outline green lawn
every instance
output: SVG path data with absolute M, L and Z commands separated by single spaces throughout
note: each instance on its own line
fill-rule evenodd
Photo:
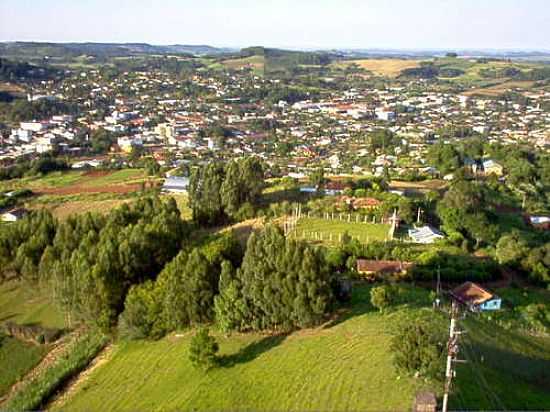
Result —
M 64 328 L 65 324 L 63 315 L 51 301 L 49 296 L 44 292 L 35 287 L 14 281 L 11 281 L 0 285 L 0 323 L 7 321 L 11 321 L 20 324 L 32 324 L 36 323 L 45 327 L 58 328 Z
M 0 397 L 7 393 L 8 389 L 37 364 L 48 351 L 48 346 L 44 345 L 36 345 L 25 343 L 10 337 L 2 337 L 0 334 Z
M 84 185 L 93 187 L 117 184 L 132 183 L 139 183 L 146 177 L 143 169 L 123 169 L 111 172 L 103 176 L 86 175 L 86 172 L 73 170 L 52 172 L 43 176 L 35 176 L 9 180 L 0 182 L 0 191 L 10 190 L 20 188 L 29 188 L 35 190 L 42 188 L 62 188 L 74 185 Z
M 118 184 L 125 183 L 136 183 L 136 179 L 139 182 L 145 178 L 145 174 L 143 169 L 122 169 L 106 175 L 97 177 L 89 176 L 91 177 L 85 177 L 82 181 L 82 183 L 91 186 L 97 186 Z
M 340 235 L 342 235 L 347 231 L 349 235 L 363 243 L 376 240 L 382 241 L 389 238 L 389 234 L 390 225 L 384 224 L 360 223 L 355 223 L 352 215 L 351 222 L 336 219 L 332 220 L 316 218 L 303 218 L 298 221 L 295 234 L 298 238 L 322 242 L 326 244 L 337 244 L 340 240 Z
M 52 172 L 44 176 L 23 177 L 25 178 L 8 180 L 0 182 L 0 191 L 22 188 L 29 188 L 33 189 L 44 188 L 56 188 L 65 187 L 77 183 L 81 180 L 83 171 L 58 171 L 56 172 Z
M 467 332 L 462 342 L 461 358 L 469 362 L 457 366 L 457 389 L 451 399 L 451 405 L 458 409 L 527 410 L 548 410 L 550 406 L 550 338 L 534 337 L 519 333 L 515 330 L 506 330 L 489 321 L 470 316 L 462 325 Z
M 400 376 L 394 371 L 388 346 L 394 328 L 405 316 L 405 310 L 398 310 L 382 315 L 372 309 L 368 301 L 368 288 L 360 288 L 354 292 L 355 309 L 328 327 L 297 332 L 285 337 L 274 337 L 252 334 L 227 337 L 218 335 L 223 366 L 207 373 L 194 370 L 188 360 L 189 332 L 180 337 L 172 336 L 156 342 L 139 341 L 117 343 L 111 359 L 96 369 L 61 409 L 74 411 L 95 410 L 131 411 L 140 410 L 297 410 L 305 411 L 330 410 L 360 411 L 369 410 L 409 410 L 415 393 L 426 383 L 421 380 Z M 421 309 L 410 309 L 409 314 L 413 316 Z

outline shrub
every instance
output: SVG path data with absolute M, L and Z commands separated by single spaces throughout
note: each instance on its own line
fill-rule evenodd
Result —
M 394 365 L 398 371 L 403 371 L 412 375 L 418 373 L 422 376 L 437 380 L 443 379 L 444 372 L 446 351 L 446 337 L 444 329 L 436 322 L 425 319 L 417 319 L 411 323 L 407 323 L 402 326 L 397 334 L 392 338 L 391 347 L 393 354 L 393 361 Z
M 370 294 L 371 304 L 382 312 L 385 309 L 391 306 L 396 303 L 397 294 L 395 288 L 389 285 L 385 285 L 372 288 Z
M 210 336 L 208 328 L 200 328 L 192 339 L 191 338 L 189 353 L 189 358 L 192 364 L 195 368 L 204 370 L 206 371 L 218 365 L 218 360 L 217 353 L 219 349 L 219 346 L 214 337 Z

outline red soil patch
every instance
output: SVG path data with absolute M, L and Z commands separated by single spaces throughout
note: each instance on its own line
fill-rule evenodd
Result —
M 103 177 L 113 173 L 111 171 L 103 170 L 89 170 L 82 174 L 82 176 L 91 177 Z
M 84 193 L 112 193 L 123 194 L 127 193 L 134 192 L 141 190 L 141 184 L 127 184 L 125 185 L 113 185 L 93 187 L 88 186 L 84 185 L 74 185 L 66 187 L 58 188 L 43 188 L 38 191 L 39 194 L 60 195 L 70 195 Z

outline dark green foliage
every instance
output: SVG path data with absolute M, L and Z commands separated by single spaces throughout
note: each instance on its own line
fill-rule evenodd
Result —
M 446 351 L 446 338 L 445 331 L 439 322 L 433 320 L 421 319 L 416 319 L 410 323 L 406 323 L 400 327 L 398 333 L 392 338 L 391 349 L 393 352 L 393 361 L 397 370 L 413 375 L 418 372 L 422 376 L 436 380 L 443 380 L 444 374 Z
M 205 257 L 197 248 L 188 255 L 182 252 L 165 268 L 159 277 L 159 282 L 163 283 L 164 291 L 163 312 L 167 330 L 176 330 L 194 324 L 200 324 L 212 320 L 214 297 L 217 293 L 219 274 Z
M 498 278 L 499 274 L 497 262 L 490 258 L 479 258 L 466 253 L 457 251 L 453 253 L 436 250 L 431 250 L 423 253 L 416 259 L 416 265 L 412 271 L 413 278 L 419 280 L 436 280 L 438 271 L 440 272 L 441 280 L 455 282 L 459 282 L 467 280 L 476 281 L 486 281 Z
M 162 312 L 161 303 L 157 296 L 155 288 L 155 283 L 151 281 L 147 281 L 141 284 L 132 286 L 126 296 L 124 306 L 124 310 L 120 316 L 118 326 L 121 337 L 132 339 L 140 339 L 149 337 L 156 338 L 161 337 L 164 332 L 162 322 L 158 322 Z
M 6 59 L 0 58 L 0 81 L 13 82 L 19 80 L 44 80 L 51 79 L 59 75 L 61 72 L 57 70 L 50 68 L 36 66 L 25 62 L 14 62 Z
M 129 206 L 125 204 L 111 212 L 106 218 L 88 214 L 70 218 L 60 226 L 52 247 L 45 250 L 40 265 L 40 273 L 51 281 L 56 297 L 61 306 L 76 317 L 98 325 L 105 329 L 111 328 L 121 311 L 126 293 L 131 286 L 148 279 L 153 279 L 179 251 L 186 236 L 186 226 L 173 199 L 164 202 L 157 198 L 143 198 Z
M 102 128 L 99 128 L 92 132 L 90 137 L 92 148 L 94 152 L 99 154 L 108 152 L 113 144 L 116 142 L 115 136 L 110 132 Z
M 368 137 L 370 145 L 370 149 L 374 152 L 379 149 L 386 150 L 393 149 L 401 144 L 401 139 L 389 129 L 377 129 L 370 133 L 369 133 Z
M 218 357 L 216 355 L 219 350 L 219 346 L 214 337 L 210 336 L 208 328 L 200 328 L 190 341 L 189 358 L 192 364 L 195 368 L 207 371 L 218 365 L 219 361 Z
M 427 157 L 430 164 L 437 168 L 440 173 L 445 174 L 452 172 L 459 168 L 462 163 L 460 154 L 452 144 L 440 143 L 439 144 L 431 146 L 428 152 Z
M 221 280 L 220 295 L 216 300 L 216 314 L 221 315 L 220 324 L 224 329 L 249 330 L 272 330 L 285 331 L 298 327 L 308 327 L 319 323 L 330 308 L 333 302 L 333 296 L 331 288 L 331 275 L 324 257 L 321 253 L 301 242 L 286 240 L 279 228 L 270 226 L 259 233 L 253 233 L 249 239 L 242 266 L 233 277 L 232 269 L 226 266 Z
M 230 161 L 225 167 L 220 163 L 213 162 L 194 171 L 191 177 L 189 194 L 190 206 L 193 212 L 193 219 L 202 225 L 213 225 L 223 223 L 227 217 L 236 221 L 241 216 L 249 214 L 248 210 L 240 210 L 244 207 L 248 209 L 253 208 L 258 204 L 264 184 L 263 175 L 263 168 L 259 160 L 253 157 Z
M 56 231 L 57 223 L 49 211 L 41 210 L 36 212 L 32 212 L 23 219 L 12 224 L 0 227 L 0 276 L 6 277 L 10 275 L 20 276 L 28 280 L 37 280 L 38 276 L 38 267 L 44 250 L 53 242 Z
M 396 303 L 397 295 L 396 290 L 393 286 L 389 285 L 383 285 L 372 288 L 370 292 L 370 298 L 371 304 L 381 312 L 388 308 Z
M 68 163 L 65 159 L 57 158 L 48 153 L 42 155 L 35 159 L 31 160 L 19 160 L 15 165 L 4 168 L 0 168 L 0 180 L 5 180 L 19 178 L 26 176 L 32 176 L 44 174 L 55 171 L 66 170 L 70 167 Z
M 465 180 L 460 180 L 452 184 L 450 189 L 446 192 L 442 200 L 438 203 L 437 212 L 443 224 L 443 229 L 450 235 L 454 233 L 459 233 L 476 241 L 476 247 L 483 243 L 494 244 L 497 238 L 497 229 L 491 221 L 492 217 L 487 209 L 488 201 L 481 185 L 474 182 L 470 182 Z
M 431 79 L 436 77 L 441 73 L 438 67 L 430 63 L 431 64 L 424 64 L 417 68 L 411 68 L 405 69 L 401 71 L 400 77 L 411 77 L 416 78 Z
M 132 339 L 145 337 L 158 338 L 170 331 L 208 322 L 214 319 L 214 297 L 218 292 L 220 273 L 226 265 L 240 265 L 242 253 L 238 242 L 230 232 L 207 242 L 204 246 L 194 249 L 190 252 L 186 250 L 181 251 L 171 262 L 167 264 L 154 283 L 149 281 L 131 288 L 124 303 L 124 310 L 120 317 L 119 330 L 123 336 Z
M 62 101 L 43 99 L 29 102 L 29 101 L 21 99 L 17 99 L 11 103 L 1 105 L 0 110 L 7 120 L 12 122 L 16 122 L 45 119 L 57 114 L 74 114 L 78 112 L 78 107 L 74 104 L 69 104 Z

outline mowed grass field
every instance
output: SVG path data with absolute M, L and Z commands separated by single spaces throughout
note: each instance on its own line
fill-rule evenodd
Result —
M 345 215 L 344 220 L 338 220 L 335 214 L 335 220 L 316 218 L 303 218 L 298 221 L 296 228 L 295 234 L 297 238 L 315 241 L 319 241 L 326 244 L 332 244 L 339 243 L 341 235 L 347 232 L 351 237 L 365 243 L 372 241 L 383 241 L 389 238 L 389 233 L 390 225 L 386 224 L 360 223 L 356 223 L 353 215 L 350 222 L 347 221 L 347 215 Z
M 11 386 L 24 376 L 30 370 L 39 363 L 49 350 L 49 346 L 45 345 L 36 345 L 23 342 L 11 337 L 2 337 L 0 334 L 0 398 L 8 392 Z
M 405 59 L 390 59 L 386 58 L 384 59 L 364 59 L 340 61 L 335 64 L 342 66 L 347 66 L 352 64 L 356 64 L 362 68 L 372 72 L 376 75 L 391 77 L 397 77 L 403 69 L 419 67 L 419 60 Z
M 322 328 L 301 331 L 285 336 L 266 336 L 255 334 L 225 336 L 217 335 L 223 366 L 205 373 L 194 369 L 187 358 L 191 332 L 166 338 L 156 342 L 140 341 L 117 343 L 112 356 L 91 372 L 67 401 L 59 410 L 83 411 L 92 410 L 119 411 L 202 410 L 316 411 L 321 410 L 372 411 L 409 410 L 416 391 L 427 385 L 422 380 L 401 376 L 393 370 L 389 343 L 395 327 L 407 316 L 416 316 L 418 309 L 407 312 L 400 310 L 386 314 L 375 312 L 368 302 L 368 288 L 356 289 L 354 310 L 332 324 Z
M 58 328 L 64 328 L 65 324 L 63 315 L 53 303 L 48 293 L 40 289 L 36 286 L 32 286 L 20 281 L 10 281 L 0 284 L 0 323 L 11 321 L 20 324 L 39 324 L 45 327 Z

